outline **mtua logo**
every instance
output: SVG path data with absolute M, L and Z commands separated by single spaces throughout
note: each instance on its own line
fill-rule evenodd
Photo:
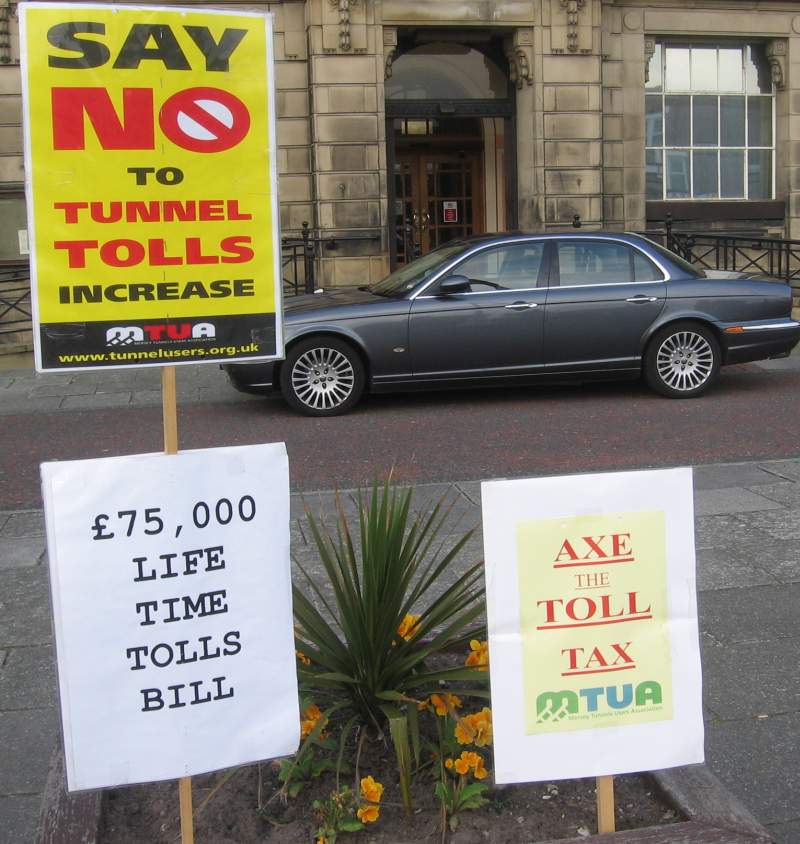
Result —
M 628 683 L 617 686 L 597 687 L 581 689 L 577 692 L 566 690 L 555 692 L 544 692 L 538 695 L 536 704 L 537 714 L 537 723 L 557 722 L 573 715 L 598 712 L 602 698 L 611 710 L 623 710 L 632 706 L 641 707 L 651 705 L 656 706 L 662 704 L 662 687 L 657 681 L 645 681 L 635 685 Z
M 142 343 L 187 341 L 201 339 L 214 339 L 216 335 L 215 327 L 212 323 L 204 322 L 193 324 L 186 322 L 182 323 L 148 324 L 141 326 L 117 326 L 110 328 L 106 331 L 106 345 L 115 347 L 122 346 L 128 346 Z

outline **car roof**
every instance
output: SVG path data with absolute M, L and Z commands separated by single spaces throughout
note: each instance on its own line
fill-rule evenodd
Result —
M 559 238 L 611 238 L 627 242 L 639 243 L 648 239 L 638 234 L 628 232 L 597 230 L 582 230 L 573 228 L 568 230 L 541 232 L 530 232 L 519 230 L 506 232 L 486 233 L 472 236 L 455 241 L 450 241 L 445 245 L 455 245 L 460 242 L 466 245 L 472 245 L 524 238 L 550 239 Z

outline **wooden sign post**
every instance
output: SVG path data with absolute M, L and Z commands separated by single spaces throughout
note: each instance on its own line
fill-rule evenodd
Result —
M 598 776 L 596 780 L 597 803 L 598 831 L 599 834 L 615 831 L 615 812 L 614 789 L 614 781 L 613 776 Z
M 162 367 L 162 409 L 164 440 L 164 452 L 168 455 L 178 454 L 177 402 L 176 393 L 176 367 L 172 365 Z M 179 792 L 181 839 L 181 844 L 194 844 L 193 814 L 192 800 L 191 777 L 182 777 L 179 781 Z

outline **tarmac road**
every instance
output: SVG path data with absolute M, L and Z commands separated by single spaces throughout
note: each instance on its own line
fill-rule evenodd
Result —
M 217 367 L 187 367 L 178 369 L 178 383 L 185 396 L 178 415 L 181 449 L 285 440 L 289 453 L 294 491 L 352 487 L 367 482 L 393 468 L 401 481 L 416 483 L 681 465 L 792 457 L 798 455 L 798 419 L 800 415 L 800 354 L 786 360 L 725 368 L 716 387 L 700 400 L 672 401 L 655 395 L 639 382 L 396 395 L 369 397 L 350 415 L 325 419 L 304 418 L 291 412 L 278 397 L 248 397 L 233 391 Z M 133 384 L 133 372 L 38 376 L 18 370 L 7 373 L 0 389 L 0 509 L 40 507 L 39 463 L 46 460 L 83 458 L 162 450 L 157 383 Z M 75 379 L 65 388 L 63 379 Z

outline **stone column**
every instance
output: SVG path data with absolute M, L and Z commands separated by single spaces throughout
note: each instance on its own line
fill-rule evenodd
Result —
M 597 228 L 602 224 L 602 162 L 601 59 L 601 0 L 543 0 L 542 9 L 541 79 L 542 83 L 542 133 L 536 136 L 544 138 L 544 223 L 547 228 L 569 227 L 577 215 L 584 227 Z
M 316 221 L 321 239 L 320 282 L 326 287 L 369 283 L 385 274 L 386 262 L 382 233 L 381 209 L 385 202 L 385 186 L 382 197 L 381 162 L 385 157 L 384 123 L 381 115 L 383 95 L 384 49 L 381 27 L 376 21 L 376 5 L 366 0 L 309 0 L 309 56 L 312 121 L 311 149 L 315 188 Z
M 645 195 L 645 77 L 647 59 L 642 10 L 634 8 L 623 9 L 609 6 L 603 8 L 602 49 L 603 113 L 603 172 L 604 176 L 603 219 L 605 228 L 635 230 L 646 228 Z

